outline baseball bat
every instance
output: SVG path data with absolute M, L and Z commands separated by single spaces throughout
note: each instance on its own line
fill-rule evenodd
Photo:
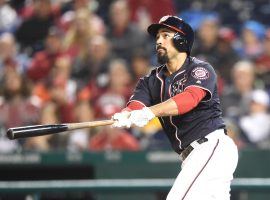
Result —
M 113 120 L 102 120 L 100 121 L 95 121 L 76 123 L 57 124 L 43 125 L 38 125 L 26 126 L 10 128 L 7 131 L 7 137 L 11 140 L 19 138 L 23 138 L 39 136 L 53 134 L 62 132 L 67 131 L 79 129 L 95 127 L 100 126 L 112 125 L 114 122 Z

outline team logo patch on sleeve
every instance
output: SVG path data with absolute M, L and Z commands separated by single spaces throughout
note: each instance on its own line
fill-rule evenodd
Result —
M 196 67 L 196 68 L 192 70 L 191 75 L 195 78 L 200 80 L 204 80 L 209 78 L 209 74 L 208 70 L 202 67 Z

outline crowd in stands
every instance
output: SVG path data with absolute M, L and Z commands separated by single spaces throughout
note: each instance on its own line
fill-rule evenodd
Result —
M 139 78 L 158 65 L 156 59 L 154 41 L 145 30 L 150 23 L 158 21 L 160 17 L 169 14 L 181 17 L 191 24 L 197 34 L 191 55 L 208 62 L 214 67 L 218 75 L 218 88 L 228 133 L 235 141 L 240 149 L 247 148 L 270 148 L 270 25 L 269 21 L 270 15 L 269 1 L 265 0 L 258 2 L 239 0 L 229 1 L 201 1 L 154 0 L 0 0 L 0 1 L 0 153 L 26 151 L 50 151 L 59 150 L 82 151 L 126 150 L 130 151 L 170 149 L 170 145 L 157 119 L 152 120 L 145 128 L 117 129 L 110 127 L 101 127 L 93 129 L 86 129 L 46 136 L 15 140 L 7 140 L 5 133 L 8 128 L 28 125 L 82 122 L 110 118 L 112 114 L 124 108 Z

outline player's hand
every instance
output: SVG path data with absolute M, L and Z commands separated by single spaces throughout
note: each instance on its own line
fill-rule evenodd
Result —
M 112 117 L 113 120 L 115 121 L 113 125 L 112 123 L 112 127 L 123 128 L 130 128 L 131 124 L 131 122 L 129 118 L 130 116 L 130 112 L 126 111 L 122 111 L 124 112 L 115 113 Z
M 130 115 L 129 119 L 131 123 L 131 125 L 135 125 L 139 127 L 143 127 L 148 124 L 148 122 L 154 118 L 155 117 L 154 113 L 149 109 L 151 108 L 145 107 L 143 109 L 139 110 L 135 110 L 130 112 Z

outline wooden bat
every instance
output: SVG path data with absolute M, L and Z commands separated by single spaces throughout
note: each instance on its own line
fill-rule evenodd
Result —
M 100 121 L 95 121 L 76 123 L 57 124 L 45 125 L 36 125 L 19 127 L 9 128 L 7 131 L 7 136 L 10 140 L 19 138 L 23 138 L 39 136 L 53 134 L 62 132 L 67 131 L 79 129 L 95 127 L 102 126 L 111 125 L 115 122 L 112 120 L 102 120 Z

